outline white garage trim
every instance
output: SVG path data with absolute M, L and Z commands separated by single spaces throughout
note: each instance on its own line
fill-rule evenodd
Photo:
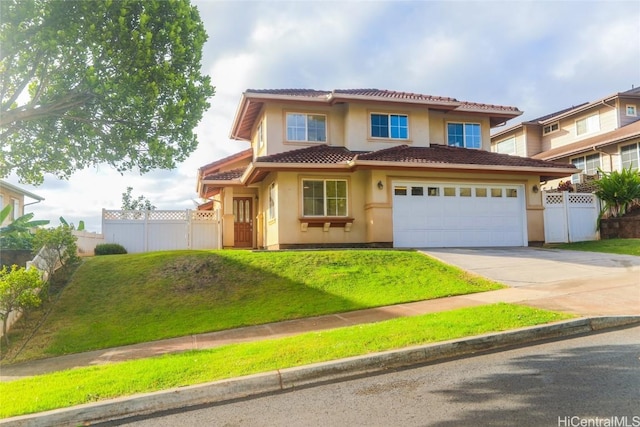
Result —
M 392 185 L 393 211 L 393 229 L 394 247 L 441 247 L 528 246 L 524 184 L 489 183 L 451 183 L 419 181 L 394 181 Z

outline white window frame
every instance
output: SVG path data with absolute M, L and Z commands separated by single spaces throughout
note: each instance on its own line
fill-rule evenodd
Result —
M 292 142 L 302 142 L 323 143 L 327 142 L 327 114 L 310 113 L 294 112 L 292 111 L 285 114 L 285 122 L 286 140 Z M 324 139 L 310 139 L 309 124 L 309 119 L 312 117 L 324 117 Z M 290 126 L 289 119 L 292 116 L 299 116 L 304 117 L 304 127 L 298 126 Z M 290 129 L 302 130 L 303 128 L 304 138 L 297 139 L 294 134 L 293 138 L 290 134 Z
M 598 173 L 598 169 L 601 168 L 601 157 L 599 153 L 598 154 L 586 155 L 578 156 L 571 159 L 571 163 L 582 170 L 582 172 L 575 174 L 571 175 L 571 182 L 575 184 L 576 183 L 580 183 L 580 175 L 585 174 L 592 175 Z M 596 158 L 598 164 L 595 169 L 588 169 L 589 162 Z M 581 167 L 573 161 L 581 161 L 584 165 L 584 167 Z
M 449 140 L 449 126 L 454 124 L 458 125 L 462 125 L 463 132 L 462 137 L 463 135 L 463 143 L 462 148 L 477 149 L 482 149 L 483 144 L 482 123 L 476 122 L 464 122 L 452 121 L 446 123 L 446 136 L 447 146 L 452 146 L 457 147 L 457 145 L 451 144 Z M 478 126 L 479 130 L 479 136 L 480 138 L 478 147 L 469 147 L 467 144 L 467 127 L 468 125 Z
M 516 142 L 516 137 L 514 136 L 501 141 L 495 144 L 495 149 L 497 153 L 513 155 L 517 155 Z M 508 147 L 506 148 L 499 148 L 501 147 Z
M 334 217 L 348 217 L 349 211 L 349 187 L 347 179 L 327 179 L 303 178 L 301 182 L 302 183 L 301 188 L 302 214 L 303 217 L 311 218 Z M 305 182 L 322 182 L 322 190 L 323 210 L 323 214 L 309 214 L 305 213 Z M 344 214 L 330 214 L 328 211 L 328 200 L 330 199 L 327 194 L 327 183 L 343 182 L 345 186 L 344 209 Z M 339 200 L 341 198 L 336 197 L 335 200 Z
M 389 113 L 374 111 L 369 113 L 369 134 L 370 138 L 375 139 L 408 140 L 410 139 L 410 134 L 409 115 L 404 113 Z M 373 116 L 387 116 L 387 136 L 373 136 Z M 404 117 L 406 120 L 406 137 L 398 136 L 393 136 L 393 131 L 394 127 L 392 124 L 392 117 Z M 404 127 L 397 126 L 398 129 L 403 129 Z
M 260 149 L 264 147 L 264 134 L 263 121 L 261 121 L 258 126 L 257 130 L 257 134 L 258 148 Z
M 628 169 L 630 166 L 639 171 L 640 167 L 640 143 L 633 143 L 620 147 L 620 169 Z M 622 149 L 629 149 L 629 151 L 635 151 L 635 159 L 631 159 L 630 161 L 626 162 L 622 159 Z M 633 147 L 635 148 L 628 148 Z M 635 167 L 634 165 L 635 162 Z
M 596 132 L 600 131 L 600 123 L 599 112 L 594 114 L 575 121 L 576 136 L 587 135 Z M 580 123 L 584 123 L 584 131 L 580 132 Z
M 276 219 L 276 199 L 277 195 L 276 190 L 276 183 L 274 182 L 269 185 L 268 195 L 269 193 L 268 208 L 268 220 L 272 220 Z
M 12 205 L 12 209 L 11 216 L 12 220 L 15 220 L 21 216 L 20 213 L 20 203 L 19 199 L 13 198 L 11 198 Z
M 636 117 L 637 115 L 637 110 L 636 105 L 632 104 L 627 104 L 626 107 L 626 116 Z
M 555 122 L 554 122 L 544 126 L 543 129 L 543 135 L 547 135 L 548 134 L 553 133 L 559 130 L 559 122 L 557 121 Z

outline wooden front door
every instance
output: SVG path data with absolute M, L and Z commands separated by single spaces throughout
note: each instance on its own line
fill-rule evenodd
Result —
M 233 199 L 234 229 L 234 247 L 253 247 L 252 243 L 253 230 L 252 226 L 253 222 L 252 203 L 252 197 L 239 197 Z

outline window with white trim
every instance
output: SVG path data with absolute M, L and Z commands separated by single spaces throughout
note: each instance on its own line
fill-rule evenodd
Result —
M 272 220 L 276 218 L 276 185 L 274 181 L 269 187 L 269 195 L 268 216 L 268 220 Z
M 303 215 L 308 216 L 330 217 L 347 216 L 347 203 L 348 199 L 347 192 L 347 180 L 305 180 L 302 181 Z
M 390 114 L 372 113 L 370 116 L 370 134 L 372 138 L 406 139 L 408 139 L 408 116 L 401 114 Z
M 482 147 L 481 127 L 480 123 L 457 123 L 451 122 L 447 124 L 447 142 L 449 146 L 453 146 L 460 147 L 478 149 Z
M 595 132 L 600 130 L 600 126 L 599 115 L 598 113 L 590 116 L 576 121 L 576 135 L 581 135 L 590 133 Z
M 571 178 L 572 183 L 580 183 L 580 174 L 593 175 L 597 174 L 600 167 L 600 154 L 592 154 L 594 155 L 583 156 L 572 159 L 571 163 L 577 167 L 577 168 L 582 170 L 582 172 L 577 174 L 573 174 Z
M 496 152 L 498 153 L 514 155 L 516 154 L 516 137 L 512 137 L 505 140 L 501 141 L 496 144 Z
M 287 141 L 326 142 L 326 115 L 298 113 L 287 113 L 286 117 L 287 135 Z
M 621 166 L 622 169 L 629 169 L 629 168 L 637 170 L 640 168 L 640 143 L 635 143 L 633 144 L 627 145 L 620 148 L 620 152 Z
M 626 105 L 626 115 L 629 116 L 633 116 L 633 117 L 637 116 L 637 112 L 636 105 Z
M 552 123 L 543 127 L 543 135 L 544 135 L 557 131 L 559 128 L 559 122 L 556 122 Z
M 257 134 L 258 148 L 262 148 L 264 145 L 264 137 L 263 122 L 260 122 L 260 123 L 257 130 Z
M 12 209 L 11 216 L 12 220 L 16 220 L 17 218 L 21 216 L 20 213 L 20 203 L 18 199 L 12 198 Z

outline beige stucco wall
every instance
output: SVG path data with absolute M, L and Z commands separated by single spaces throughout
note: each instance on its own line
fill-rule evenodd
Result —
M 481 149 L 487 151 L 491 151 L 490 123 L 488 118 L 471 115 L 467 115 L 450 113 L 445 113 L 437 111 L 429 111 L 430 125 L 429 129 L 430 135 L 430 140 L 432 144 L 447 145 L 446 134 L 446 123 L 453 122 L 480 123 L 482 132 L 482 145 Z
M 277 189 L 276 219 L 264 221 L 264 235 L 256 238 L 257 243 L 263 241 L 266 248 L 276 248 L 289 245 L 314 245 L 331 244 L 335 245 L 362 244 L 390 244 L 393 240 L 392 199 L 392 184 L 394 180 L 429 180 L 441 182 L 498 183 L 507 183 L 523 185 L 525 189 L 525 198 L 528 241 L 544 241 L 544 230 L 541 191 L 534 192 L 533 188 L 540 185 L 537 176 L 523 176 L 504 174 L 487 174 L 451 172 L 426 172 L 361 170 L 353 173 L 325 173 L 321 174 L 289 172 L 280 172 L 272 174 L 265 180 L 260 192 L 259 205 L 265 218 L 268 207 L 268 186 L 275 181 Z M 321 227 L 309 227 L 303 232 L 302 222 L 301 183 L 305 178 L 314 179 L 346 179 L 348 183 L 348 216 L 355 218 L 349 230 L 342 226 L 332 227 L 326 231 Z M 378 182 L 383 183 L 383 189 L 378 188 Z
M 0 206 L 0 210 L 4 209 L 8 205 L 12 205 L 12 210 L 10 214 L 7 218 L 1 225 L 3 226 L 11 222 L 12 218 L 16 218 L 22 216 L 24 213 L 24 195 L 20 193 L 15 192 L 3 186 L 0 186 L 0 193 L 2 201 L 2 206 Z M 14 212 L 13 209 L 14 200 L 17 200 L 19 204 L 18 212 Z
M 610 106 L 599 104 L 581 113 L 559 120 L 559 130 L 542 136 L 542 152 L 559 147 L 604 133 L 617 129 L 618 123 L 616 110 Z M 600 127 L 599 131 L 583 134 L 578 136 L 576 133 L 576 121 L 592 116 L 597 113 L 599 114 L 599 119 Z
M 312 142 L 295 142 L 286 140 L 286 114 L 290 112 L 321 114 L 325 114 L 327 118 L 327 145 L 343 146 L 353 151 L 372 151 L 389 148 L 403 144 L 427 147 L 430 143 L 446 144 L 446 122 L 463 122 L 480 123 L 482 127 L 482 149 L 491 150 L 489 118 L 465 114 L 443 113 L 429 110 L 425 107 L 399 107 L 392 104 L 378 107 L 360 103 L 340 104 L 332 106 L 320 105 L 315 106 L 303 104 L 298 106 L 289 104 L 273 103 L 265 107 L 253 130 L 252 145 L 257 156 L 270 155 L 319 144 Z M 406 114 L 409 118 L 409 136 L 408 140 L 370 138 L 370 113 Z M 265 147 L 258 148 L 257 129 L 259 121 L 263 123 L 263 130 L 266 141 Z

